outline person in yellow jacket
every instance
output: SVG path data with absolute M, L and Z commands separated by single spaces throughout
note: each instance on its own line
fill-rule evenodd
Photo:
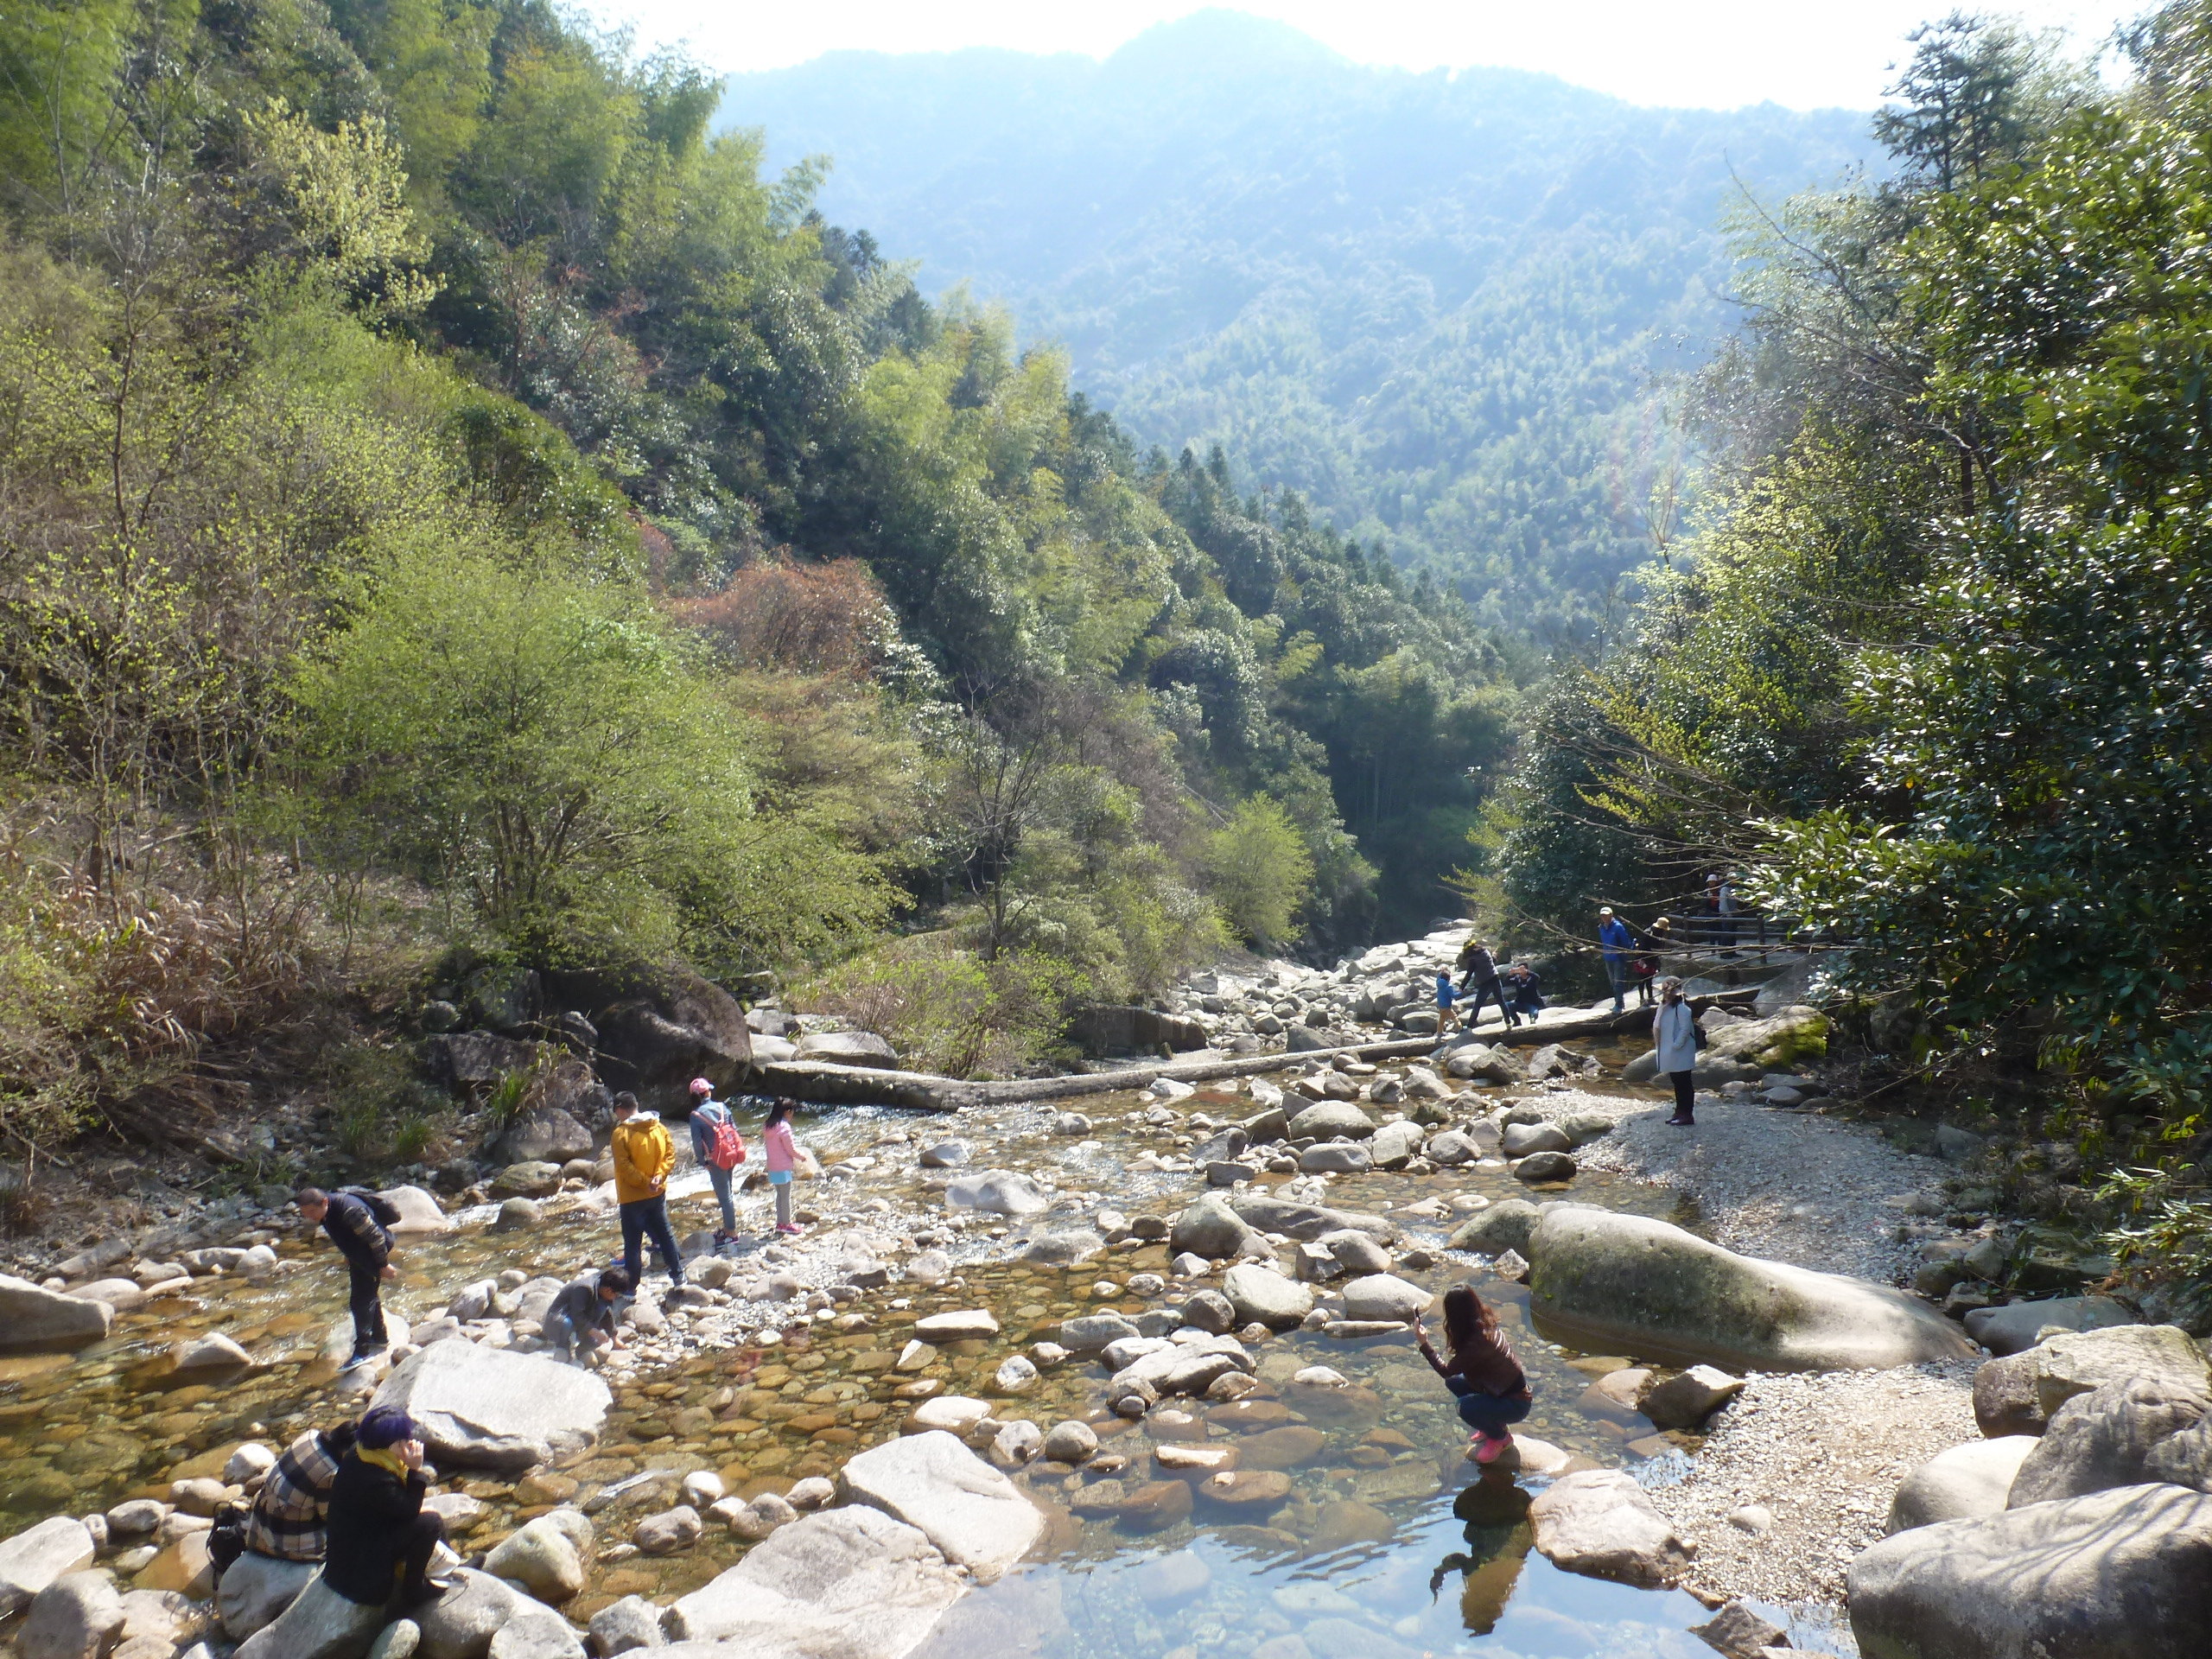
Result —
M 636 1096 L 625 1090 L 614 1097 L 611 1149 L 624 1249 L 624 1264 L 632 1286 L 642 1285 L 643 1242 L 649 1236 L 668 1270 L 673 1287 L 685 1284 L 683 1262 L 666 1209 L 665 1186 L 677 1159 L 670 1132 L 653 1112 L 641 1110 Z

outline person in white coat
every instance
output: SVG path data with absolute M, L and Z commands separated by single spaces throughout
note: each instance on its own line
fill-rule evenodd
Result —
M 1659 982 L 1660 1000 L 1654 1023 L 1657 1071 L 1668 1077 L 1675 1091 L 1675 1114 L 1666 1122 L 1671 1126 L 1694 1127 L 1694 1075 L 1698 1043 L 1698 1033 L 1691 1005 L 1683 996 L 1681 978 L 1670 976 Z

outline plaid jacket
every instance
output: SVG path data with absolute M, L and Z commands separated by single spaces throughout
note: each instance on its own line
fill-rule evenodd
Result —
M 271 1469 L 256 1498 L 245 1530 L 245 1548 L 257 1553 L 294 1561 L 321 1561 L 326 1553 L 325 1519 L 339 1459 L 317 1431 L 310 1431 L 296 1440 Z

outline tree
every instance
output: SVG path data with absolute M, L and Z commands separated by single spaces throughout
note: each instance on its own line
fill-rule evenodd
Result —
M 1203 861 L 1217 903 L 1234 932 L 1258 949 L 1271 950 L 1293 937 L 1296 916 L 1313 885 L 1314 864 L 1298 830 L 1279 804 L 1264 796 L 1254 796 L 1239 804 L 1228 823 L 1208 837 Z

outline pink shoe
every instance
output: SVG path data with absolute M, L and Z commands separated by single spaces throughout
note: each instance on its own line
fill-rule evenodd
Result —
M 784 1224 L 778 1226 L 776 1230 L 780 1234 L 793 1236 L 801 1235 L 804 1231 L 803 1228 L 794 1224 Z
M 1512 1446 L 1512 1437 L 1509 1434 L 1494 1439 L 1487 1435 L 1480 1435 L 1480 1443 L 1475 1453 L 1475 1459 L 1478 1465 L 1486 1466 L 1493 1463 Z

